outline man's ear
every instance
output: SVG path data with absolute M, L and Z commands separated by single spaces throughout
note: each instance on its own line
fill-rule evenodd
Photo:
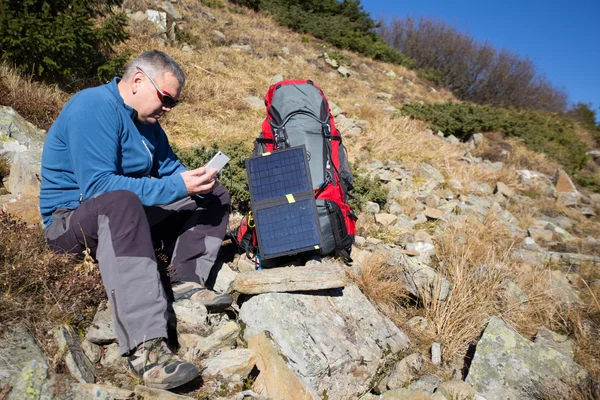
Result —
M 132 76 L 131 81 L 131 88 L 132 94 L 136 94 L 137 92 L 140 88 L 143 83 L 144 75 L 140 72 L 138 71 Z

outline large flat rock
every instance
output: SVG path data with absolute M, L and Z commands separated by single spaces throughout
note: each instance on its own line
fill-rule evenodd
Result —
M 309 291 L 345 287 L 346 281 L 344 267 L 338 264 L 319 264 L 308 266 L 300 267 L 278 268 L 266 269 L 241 273 L 238 275 L 233 283 L 233 290 L 246 294 L 255 294 L 275 292 L 286 292 Z
M 343 289 L 323 291 L 315 294 L 269 293 L 255 296 L 242 304 L 240 318 L 245 325 L 244 336 L 247 341 L 262 331 L 268 331 L 276 343 L 281 347 L 281 351 L 296 374 L 308 384 L 310 388 L 320 394 L 326 391 L 329 399 L 348 399 L 366 389 L 372 377 L 381 363 L 384 354 L 394 353 L 407 349 L 411 344 L 406 335 L 388 319 L 379 313 L 356 286 L 348 286 Z
M 558 399 L 567 399 L 571 397 L 570 388 L 578 386 L 585 390 L 589 385 L 589 375 L 585 369 L 576 363 L 569 357 L 542 343 L 534 343 L 524 338 L 500 318 L 492 317 L 477 345 L 475 354 L 465 381 L 488 400 L 529 399 L 549 398 Z

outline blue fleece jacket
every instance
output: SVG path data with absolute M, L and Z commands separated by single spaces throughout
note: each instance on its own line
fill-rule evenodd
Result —
M 58 208 L 75 209 L 84 201 L 106 192 L 118 190 L 128 190 L 138 195 L 143 205 L 150 206 L 167 204 L 185 197 L 188 193 L 180 173 L 186 170 L 172 151 L 165 133 L 158 122 L 151 124 L 142 124 L 136 121 L 136 111 L 125 103 L 117 88 L 118 77 L 108 84 L 84 90 L 73 96 L 65 106 L 47 134 L 42 156 L 42 177 L 40 197 L 40 209 L 46 229 L 52 222 L 52 213 Z

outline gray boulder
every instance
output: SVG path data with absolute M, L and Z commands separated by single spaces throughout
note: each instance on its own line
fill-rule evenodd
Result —
M 576 386 L 583 388 L 589 387 L 590 381 L 589 375 L 585 369 L 576 363 L 570 358 L 552 348 L 539 343 L 533 343 L 522 336 L 498 317 L 492 317 L 477 345 L 475 354 L 466 379 L 466 383 L 470 384 L 476 391 L 489 400 L 553 398 L 570 398 L 570 388 Z
M 104 303 L 99 306 L 96 314 L 86 334 L 86 339 L 94 344 L 103 345 L 112 343 L 116 341 L 116 334 L 110 309 L 107 303 Z
M 391 265 L 396 265 L 400 267 L 400 279 L 404 284 L 406 289 L 412 294 L 416 296 L 427 296 L 434 297 L 444 302 L 450 293 L 451 285 L 447 279 L 436 273 L 434 269 L 422 263 L 418 258 L 410 257 L 398 251 L 393 251 L 388 262 Z
M 39 196 L 41 177 L 41 157 L 43 142 L 45 138 L 44 131 L 36 128 L 34 125 L 24 120 L 14 109 L 4 106 L 0 106 L 0 156 L 4 156 L 8 159 L 10 166 L 10 173 L 6 185 L 7 190 L 14 194 L 21 193 L 27 195 Z
M 24 368 L 29 368 L 32 360 L 36 361 L 35 369 L 44 366 L 48 369 L 43 353 L 36 343 L 34 338 L 25 328 L 19 327 L 15 327 L 6 332 L 4 336 L 0 339 L 0 388 L 2 388 L 7 384 L 9 384 L 12 378 L 16 378 Z
M 283 354 L 288 360 L 288 364 L 315 392 L 322 393 L 326 390 L 330 399 L 347 399 L 367 389 L 369 383 L 382 362 L 382 358 L 386 352 L 396 353 L 410 347 L 410 340 L 391 321 L 380 314 L 356 286 L 348 286 L 341 290 L 330 290 L 312 294 L 271 293 L 254 296 L 242 305 L 239 317 L 245 325 L 244 336 L 246 341 L 264 330 L 269 331 Z

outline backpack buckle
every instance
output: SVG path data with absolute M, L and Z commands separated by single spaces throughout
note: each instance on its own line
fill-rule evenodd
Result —
M 330 128 L 329 124 L 322 124 L 322 133 L 325 138 L 331 138 L 332 136 L 331 132 L 331 128 Z

